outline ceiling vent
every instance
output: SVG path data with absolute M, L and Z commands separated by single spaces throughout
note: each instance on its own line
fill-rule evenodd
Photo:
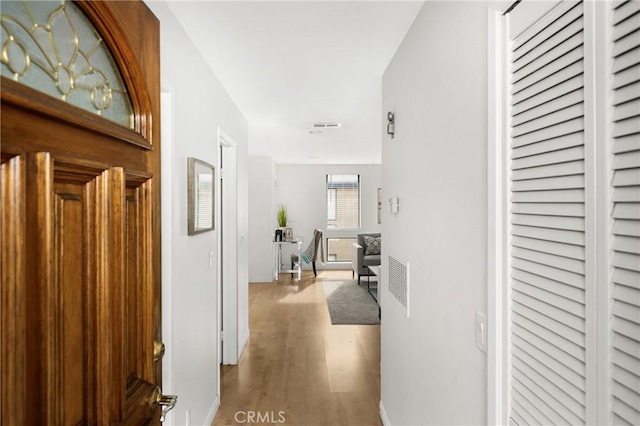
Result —
M 341 127 L 341 123 L 327 122 L 318 122 L 313 124 L 313 127 L 316 128 L 328 129 L 333 128 L 339 128 Z

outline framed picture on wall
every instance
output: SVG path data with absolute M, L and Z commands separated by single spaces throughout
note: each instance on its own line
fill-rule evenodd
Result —
M 190 157 L 188 159 L 188 235 L 193 235 L 213 230 L 215 222 L 215 169 L 212 165 L 201 160 Z

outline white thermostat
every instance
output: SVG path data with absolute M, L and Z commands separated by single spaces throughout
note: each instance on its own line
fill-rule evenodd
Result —
M 397 197 L 393 197 L 389 199 L 389 212 L 395 214 L 397 214 L 399 211 L 399 198 Z

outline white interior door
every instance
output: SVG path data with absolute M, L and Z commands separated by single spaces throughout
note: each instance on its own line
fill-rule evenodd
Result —
M 505 158 L 505 266 L 506 296 L 497 309 L 504 307 L 505 350 L 506 416 L 510 424 L 640 424 L 640 196 L 640 26 L 640 0 L 605 3 L 576 1 L 540 2 L 524 0 L 509 11 L 505 19 L 507 52 L 507 114 Z

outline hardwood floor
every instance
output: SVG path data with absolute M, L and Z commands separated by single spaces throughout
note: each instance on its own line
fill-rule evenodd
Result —
M 221 391 L 221 405 L 212 425 L 261 424 L 312 425 L 381 425 L 378 410 L 380 395 L 380 325 L 331 325 L 322 285 L 323 279 L 351 279 L 351 271 L 319 271 L 317 278 L 305 270 L 302 280 L 298 281 L 283 273 L 279 282 L 249 284 L 250 314 L 250 340 L 238 366 L 222 366 Z

